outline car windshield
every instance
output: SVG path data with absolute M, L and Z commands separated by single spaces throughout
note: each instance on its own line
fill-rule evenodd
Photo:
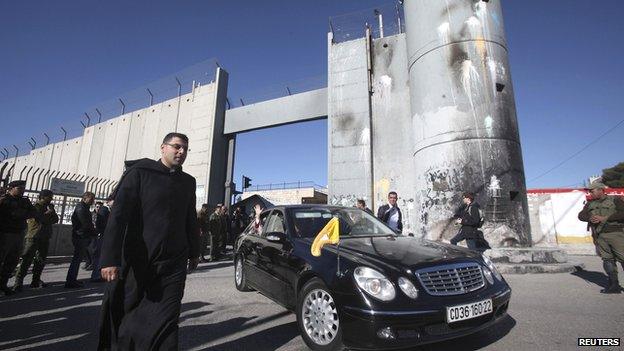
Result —
M 341 237 L 365 236 L 378 235 L 395 235 L 396 233 L 375 217 L 357 208 L 310 208 L 306 209 L 291 209 L 291 216 L 294 228 L 295 236 L 305 238 L 314 238 L 326 224 L 334 217 L 338 218 L 340 224 L 339 228 Z

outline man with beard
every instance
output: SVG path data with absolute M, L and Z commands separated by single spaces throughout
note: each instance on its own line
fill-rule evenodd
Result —
M 196 186 L 195 178 L 183 172 L 181 167 L 186 158 L 188 150 L 188 136 L 177 133 L 168 133 L 161 145 L 161 159 L 157 161 L 148 159 L 126 162 L 127 168 L 113 195 L 115 203 L 109 218 L 103 238 L 100 263 L 102 278 L 109 282 L 102 306 L 102 316 L 98 349 L 103 350 L 172 350 L 178 348 L 178 323 L 188 265 L 189 270 L 196 268 L 199 256 L 199 229 L 197 221 L 195 192 Z

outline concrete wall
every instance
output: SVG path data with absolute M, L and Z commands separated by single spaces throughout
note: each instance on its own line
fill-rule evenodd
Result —
M 282 125 L 293 123 L 325 118 L 327 117 L 327 89 L 323 88 L 248 105 L 231 109 L 226 111 L 226 115 L 224 132 L 227 134 L 243 132 Z
M 312 198 L 319 201 L 313 203 L 323 203 L 322 200 L 327 200 L 326 194 L 321 193 L 312 188 L 300 188 L 296 189 L 279 189 L 273 190 L 251 191 L 245 191 L 241 196 L 242 201 L 254 195 L 259 195 L 276 205 L 302 204 L 305 198 Z
M 372 47 L 372 62 L 373 66 L 372 85 L 373 89 L 372 100 L 373 138 L 374 202 L 367 205 L 376 212 L 377 208 L 387 202 L 387 195 L 389 191 L 397 191 L 399 196 L 398 205 L 402 209 L 404 232 L 412 232 L 418 223 L 415 207 L 413 180 L 414 170 L 414 164 L 407 161 L 412 158 L 413 144 L 412 121 L 409 106 L 409 89 L 407 71 L 407 58 L 404 34 L 392 36 L 374 40 Z
M 85 128 L 81 136 L 35 149 L 27 155 L 9 159 L 0 164 L 16 165 L 9 180 L 25 178 L 29 167 L 40 168 L 79 175 L 83 178 L 92 177 L 114 180 L 118 180 L 123 172 L 125 160 L 143 158 L 160 159 L 160 147 L 163 137 L 168 133 L 176 130 L 189 136 L 190 151 L 183 169 L 197 179 L 198 204 L 206 202 L 216 203 L 223 201 L 225 177 L 225 163 L 227 151 L 227 141 L 223 134 L 227 85 L 227 73 L 219 69 L 217 81 L 208 85 L 195 87 L 192 92 L 148 107 L 140 110 L 132 111 L 118 117 Z M 35 190 L 35 178 L 31 174 L 27 188 Z M 38 187 L 43 189 L 43 181 Z
M 587 223 L 579 221 L 577 216 L 582 209 L 586 200 L 586 191 L 577 191 L 550 193 L 528 193 L 529 212 L 531 221 L 531 231 L 533 235 L 533 244 L 541 246 L 550 246 L 560 244 L 588 244 L 592 243 L 591 233 L 587 227 Z
M 333 44 L 330 32 L 328 39 L 328 146 L 328 186 L 329 190 L 328 203 L 347 206 L 353 206 L 358 198 L 364 199 L 369 204 L 373 196 L 371 141 L 371 119 L 367 43 L 366 39 L 358 39 L 338 44 Z

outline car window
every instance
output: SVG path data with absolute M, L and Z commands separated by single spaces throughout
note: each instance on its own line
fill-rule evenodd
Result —
M 270 211 L 263 212 L 260 216 L 259 220 L 253 219 L 246 229 L 245 228 L 244 234 L 250 235 L 261 235 Z
M 277 210 L 274 210 L 272 214 L 270 216 L 267 221 L 267 225 L 265 229 L 264 233 L 275 233 L 273 232 L 286 233 L 284 221 L 284 216 L 282 212 Z
M 314 238 L 328 222 L 335 217 L 339 219 L 339 224 L 340 237 L 355 236 L 382 235 L 394 235 L 395 233 L 383 223 L 375 217 L 359 209 L 353 208 L 307 208 L 303 209 L 293 209 L 291 216 L 293 222 L 294 236 L 305 238 Z

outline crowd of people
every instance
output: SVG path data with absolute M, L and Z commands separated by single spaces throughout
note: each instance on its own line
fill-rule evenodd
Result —
M 144 159 L 126 162 L 126 169 L 113 193 L 105 202 L 95 202 L 95 194 L 86 191 L 71 215 L 74 251 L 66 277 L 65 288 L 77 288 L 84 285 L 77 278 L 80 265 L 86 258 L 85 268 L 92 270 L 90 282 L 107 282 L 102 305 L 98 349 L 177 349 L 179 317 L 186 276 L 201 261 L 215 261 L 224 257 L 226 244 L 231 243 L 247 228 L 262 232 L 261 205 L 257 203 L 249 217 L 240 206 L 230 213 L 227 206 L 218 203 L 213 209 L 207 203 L 196 213 L 195 178 L 181 170 L 188 152 L 188 136 L 178 133 L 170 133 L 162 140 L 160 160 Z M 41 190 L 34 205 L 24 196 L 25 181 L 13 181 L 0 194 L 0 289 L 6 296 L 21 291 L 28 268 L 33 265 L 31 288 L 46 287 L 41 278 L 45 265 L 53 225 L 60 220 L 52 203 L 54 194 L 49 190 Z M 624 242 L 620 234 L 624 221 L 624 201 L 605 198 L 602 184 L 590 188 L 597 201 L 589 203 L 579 215 L 580 219 L 589 222 L 594 230 L 610 283 L 605 293 L 619 292 L 615 262 L 623 262 Z M 452 245 L 464 240 L 469 248 L 479 250 L 490 248 L 479 229 L 483 223 L 483 217 L 473 193 L 463 193 L 462 203 L 454 217 L 459 230 L 451 240 Z M 387 203 L 378 208 L 376 216 L 397 233 L 403 232 L 403 215 L 398 205 L 398 193 L 388 192 Z M 361 198 L 354 206 L 373 215 Z M 16 282 L 11 288 L 6 285 L 14 273 Z

